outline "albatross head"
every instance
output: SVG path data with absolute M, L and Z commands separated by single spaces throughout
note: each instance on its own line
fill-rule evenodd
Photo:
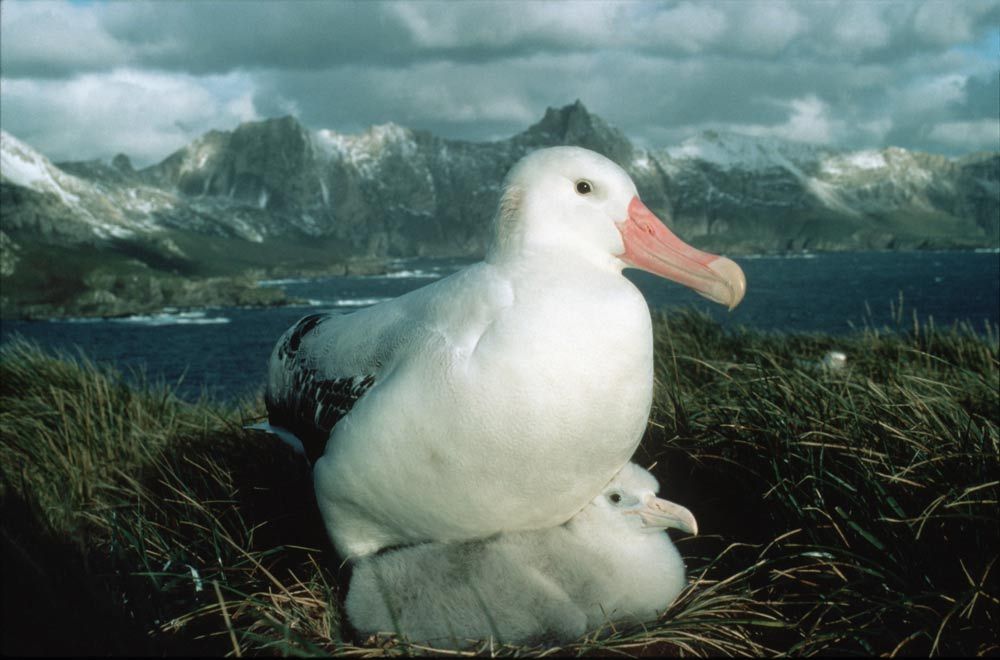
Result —
M 570 524 L 599 529 L 602 533 L 623 534 L 658 532 L 668 528 L 674 528 L 695 535 L 698 531 L 697 523 L 692 513 L 684 507 L 656 496 L 658 485 L 655 478 L 647 471 L 633 463 L 628 463 L 612 480 L 601 494 L 571 520 Z
M 729 259 L 697 250 L 677 238 L 639 199 L 635 185 L 623 169 L 610 160 L 592 151 L 576 147 L 554 147 L 533 152 L 517 163 L 508 174 L 496 216 L 494 241 L 487 258 L 494 260 L 540 250 L 574 251 L 587 260 L 621 272 L 624 267 L 636 267 L 688 286 L 706 298 L 733 308 L 742 300 L 746 287 L 745 278 L 739 266 Z

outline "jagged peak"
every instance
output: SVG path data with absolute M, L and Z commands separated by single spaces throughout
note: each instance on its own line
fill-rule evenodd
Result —
M 129 156 L 123 153 L 118 153 L 111 159 L 111 166 L 122 173 L 129 174 L 134 173 L 135 170 Z
M 522 133 L 514 137 L 514 140 L 534 146 L 576 145 L 594 150 L 622 164 L 626 164 L 632 160 L 634 150 L 630 141 L 620 130 L 607 124 L 601 117 L 589 111 L 578 98 L 574 103 L 558 108 L 549 107 L 540 121 L 530 127 Z
M 573 133 L 578 133 L 584 130 L 612 130 L 604 120 L 587 110 L 581 100 L 577 99 L 574 103 L 558 108 L 548 107 L 540 121 L 528 128 L 526 133 L 547 133 L 564 138 L 568 137 Z
M 241 123 L 232 133 L 231 140 L 234 145 L 268 143 L 283 147 L 290 144 L 297 144 L 304 147 L 310 142 L 310 133 L 295 116 L 287 115 L 282 117 L 251 121 Z
M 566 117 L 574 115 L 581 116 L 587 118 L 593 116 L 587 109 L 583 102 L 578 98 L 573 103 L 557 108 L 548 106 L 542 120 L 542 122 L 552 117 Z
M 231 130 L 212 129 L 204 133 L 171 155 L 195 152 L 201 152 L 206 149 L 217 149 L 233 139 L 244 140 L 251 136 L 261 135 L 270 136 L 276 136 L 293 133 L 308 137 L 308 132 L 298 119 L 291 115 L 286 116 L 244 121 Z

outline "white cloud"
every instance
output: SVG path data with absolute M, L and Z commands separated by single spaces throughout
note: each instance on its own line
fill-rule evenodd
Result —
M 797 141 L 820 144 L 832 144 L 838 135 L 843 132 L 844 121 L 830 119 L 828 106 L 815 96 L 809 96 L 804 98 L 792 100 L 789 104 L 791 115 L 785 124 L 774 127 L 774 133 L 778 136 Z
M 434 50 L 468 48 L 482 49 L 515 48 L 534 45 L 542 48 L 559 47 L 582 48 L 614 43 L 614 30 L 607 29 L 620 12 L 619 7 L 611 3 L 593 2 L 534 2 L 523 4 L 508 2 L 468 3 L 412 2 L 407 1 L 390 4 L 387 8 L 387 15 L 400 21 L 409 33 L 418 48 Z
M 127 61 L 130 55 L 129 49 L 112 38 L 105 30 L 93 8 L 60 2 L 39 1 L 35 2 L 3 2 L 0 6 L 0 26 L 2 30 L 0 53 L 5 71 L 18 70 L 29 72 L 34 75 L 60 75 L 68 72 L 117 66 Z
M 846 5 L 833 27 L 833 34 L 839 47 L 852 51 L 867 51 L 887 47 L 891 38 L 891 30 L 884 13 L 887 8 L 875 3 Z
M 253 97 L 251 91 L 247 91 L 239 96 L 235 97 L 228 101 L 223 102 L 222 107 L 224 116 L 239 118 L 239 121 L 248 121 L 255 120 L 260 118 L 253 103 Z M 296 112 L 290 112 L 287 114 L 297 114 L 297 108 L 295 108 Z
M 792 3 L 780 1 L 756 4 L 748 3 L 735 3 L 738 13 L 731 22 L 731 29 L 735 43 L 743 52 L 768 56 L 773 56 L 779 53 L 806 30 L 807 22 Z
M 821 145 L 834 145 L 846 134 L 847 124 L 844 120 L 831 117 L 829 106 L 816 96 L 811 95 L 795 99 L 782 104 L 788 111 L 787 120 L 773 124 L 725 123 L 710 122 L 703 124 L 702 128 L 718 129 L 759 137 L 771 137 L 798 142 Z
M 918 9 L 913 20 L 915 34 L 930 43 L 943 46 L 947 46 L 972 39 L 973 34 L 973 23 L 978 13 L 977 9 L 985 8 L 984 3 L 955 2 L 951 0 L 927 0 Z
M 509 127 L 507 134 L 525 128 L 540 117 L 546 105 L 561 105 L 574 99 L 576 94 L 584 98 L 597 98 L 600 94 L 590 93 L 605 80 L 603 75 L 594 75 L 601 58 L 588 55 L 539 55 L 514 60 L 457 63 L 452 61 L 418 62 L 406 68 L 349 66 L 323 71 L 261 76 L 257 106 L 272 108 L 278 99 L 306 97 L 304 90 L 319 90 L 302 109 L 301 118 L 318 127 L 343 130 L 332 117 L 352 116 L 365 118 L 348 128 L 352 131 L 369 124 L 391 121 L 409 126 L 428 129 L 450 137 L 470 137 L 467 132 L 478 124 L 486 126 L 494 138 L 497 130 Z
M 728 128 L 824 144 L 874 148 L 891 143 L 911 148 L 950 150 L 948 123 L 976 121 L 996 115 L 993 89 L 969 84 L 968 79 L 987 80 L 997 76 L 996 40 L 1000 0 L 791 2 L 787 0 L 624 2 L 554 1 L 333 3 L 215 2 L 60 3 L 0 0 L 3 127 L 59 158 L 86 157 L 121 150 L 156 159 L 208 127 L 229 128 L 248 117 L 294 114 L 310 127 L 352 132 L 388 120 L 455 138 L 490 139 L 520 131 L 540 118 L 546 106 L 561 106 L 578 99 L 641 144 L 668 147 L 707 127 Z
M 932 112 L 943 112 L 951 105 L 964 100 L 966 77 L 960 74 L 950 73 L 948 74 L 911 80 L 895 95 L 894 104 L 902 112 L 909 114 Z
M 849 136 L 847 121 L 831 117 L 830 107 L 817 97 L 810 95 L 780 104 L 787 110 L 787 117 L 784 122 L 770 124 L 735 122 L 703 122 L 698 125 L 698 131 L 709 129 L 725 131 L 758 137 L 768 137 L 827 146 L 835 146 Z M 888 130 L 885 122 L 879 122 L 868 126 L 864 130 L 881 129 Z M 673 141 L 679 141 L 676 134 Z
M 894 122 L 890 117 L 880 117 L 866 121 L 860 122 L 855 125 L 860 134 L 862 144 L 883 144 L 886 136 L 892 130 Z
M 107 73 L 85 74 L 68 81 L 16 79 L 4 82 L 0 103 L 4 117 L 18 116 L 17 123 L 4 121 L 5 128 L 55 160 L 106 157 L 123 151 L 143 164 L 158 160 L 211 128 L 229 129 L 239 122 L 257 118 L 249 93 L 249 83 L 238 75 L 198 78 L 191 76 L 120 69 Z
M 725 13 L 717 7 L 702 3 L 685 2 L 658 13 L 650 22 L 637 26 L 644 42 L 637 45 L 653 48 L 675 49 L 688 53 L 694 53 L 703 51 L 723 35 L 727 26 L 727 18 Z M 618 37 L 627 41 L 629 35 L 625 34 Z
M 938 123 L 932 127 L 928 135 L 929 139 L 939 142 L 952 149 L 964 151 L 1000 151 L 1000 118 L 969 121 L 950 121 Z

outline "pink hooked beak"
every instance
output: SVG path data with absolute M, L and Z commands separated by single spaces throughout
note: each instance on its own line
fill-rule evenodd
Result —
M 743 299 L 746 289 L 746 278 L 739 266 L 730 259 L 698 250 L 685 243 L 672 233 L 636 196 L 629 205 L 627 219 L 616 224 L 621 233 L 625 250 L 619 257 L 629 265 L 644 270 L 687 286 L 706 298 L 732 309 Z

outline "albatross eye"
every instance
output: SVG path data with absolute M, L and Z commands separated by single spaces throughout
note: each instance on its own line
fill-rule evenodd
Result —
M 619 504 L 622 499 L 621 493 L 613 492 L 608 497 L 609 501 L 613 504 Z
M 580 180 L 576 182 L 576 189 L 579 194 L 584 195 L 591 193 L 593 189 L 592 185 L 589 181 L 585 180 Z

